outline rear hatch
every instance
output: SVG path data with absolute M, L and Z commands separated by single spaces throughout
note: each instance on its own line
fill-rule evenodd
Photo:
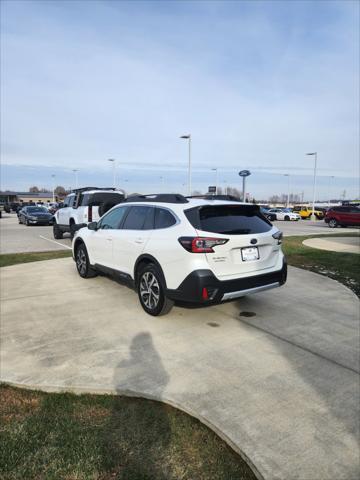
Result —
M 206 253 L 207 260 L 213 272 L 218 278 L 227 279 L 236 278 L 252 274 L 262 274 L 276 265 L 280 251 L 280 247 L 272 235 L 274 232 L 271 223 L 262 215 L 258 206 L 254 205 L 238 205 L 227 204 L 223 205 L 207 205 L 185 212 L 190 221 L 196 229 L 199 236 L 204 237 L 223 238 L 228 240 L 225 244 L 214 246 L 214 253 Z

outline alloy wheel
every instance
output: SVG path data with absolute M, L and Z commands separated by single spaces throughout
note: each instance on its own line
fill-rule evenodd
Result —
M 155 309 L 159 303 L 160 295 L 160 288 L 159 283 L 155 275 L 151 272 L 145 272 L 142 276 L 140 282 L 140 292 L 141 298 L 145 306 L 151 310 Z
M 79 248 L 77 253 L 76 260 L 77 267 L 80 274 L 80 275 L 84 275 L 86 272 L 87 264 L 87 260 L 86 255 L 83 249 L 81 248 Z

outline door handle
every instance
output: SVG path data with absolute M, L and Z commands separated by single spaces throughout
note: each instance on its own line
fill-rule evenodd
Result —
M 139 244 L 143 244 L 144 243 L 144 239 L 140 238 L 136 238 L 135 241 L 135 243 Z

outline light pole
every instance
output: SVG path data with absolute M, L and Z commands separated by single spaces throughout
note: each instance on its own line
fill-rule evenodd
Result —
M 216 172 L 216 195 L 218 192 L 218 168 L 212 168 L 211 170 Z
M 330 208 L 331 202 L 331 182 L 333 178 L 334 180 L 335 176 L 329 176 L 329 201 L 328 203 Z
M 53 199 L 53 203 L 55 203 L 55 179 L 56 175 L 54 174 L 51 175 L 52 179 L 52 189 Z
M 116 188 L 115 170 L 115 159 L 108 159 L 108 161 L 112 163 L 113 179 L 113 187 Z
M 78 186 L 78 169 L 74 169 L 72 170 L 75 176 L 75 187 L 77 190 Z
M 162 176 L 160 176 L 162 190 L 164 190 L 164 177 Z
M 289 208 L 290 192 L 290 174 L 284 174 L 285 177 L 288 177 L 288 188 L 287 199 L 287 203 L 286 207 Z
M 243 177 L 242 178 L 243 183 L 242 188 L 242 201 L 245 202 L 246 190 L 245 185 L 246 181 L 246 177 L 250 176 L 251 174 L 252 173 L 248 170 L 243 170 L 239 172 L 239 176 Z
M 305 154 L 308 155 L 314 156 L 315 161 L 314 164 L 314 170 L 313 189 L 313 194 L 312 211 L 311 220 L 316 220 L 315 213 L 315 209 L 316 189 L 316 179 L 317 159 L 317 152 L 313 152 Z
M 192 188 L 191 181 L 191 134 L 186 134 L 188 135 L 183 135 L 179 137 L 182 139 L 188 139 L 188 193 L 190 197 L 191 195 Z
M 228 191 L 227 180 L 223 180 L 223 182 L 225 186 L 225 195 L 229 194 L 228 193 Z

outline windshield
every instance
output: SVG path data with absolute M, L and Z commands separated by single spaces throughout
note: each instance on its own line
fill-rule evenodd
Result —
M 48 213 L 46 209 L 43 207 L 28 207 L 27 210 L 30 213 Z

